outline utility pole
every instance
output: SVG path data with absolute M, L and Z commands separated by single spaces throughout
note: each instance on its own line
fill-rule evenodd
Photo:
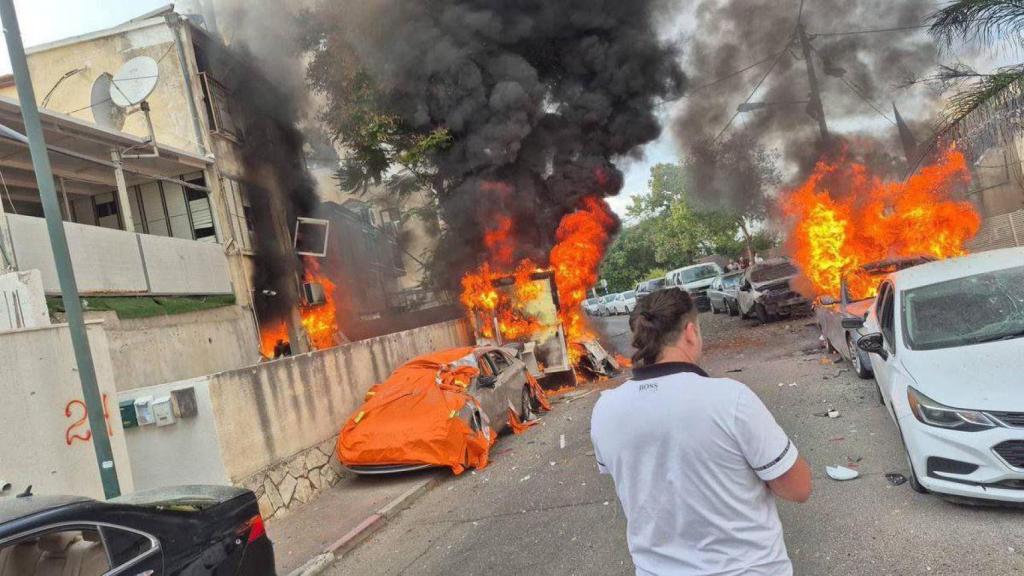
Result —
M 16 13 L 12 0 L 0 0 L 0 14 L 15 80 L 34 170 L 47 225 L 49 236 L 80 379 L 100 475 L 105 495 L 108 499 L 120 495 L 119 485 L 94 366 L 63 224 L 61 212 L 30 75 L 28 69 Z
M 797 24 L 797 31 L 802 50 L 807 71 L 810 94 L 809 110 L 818 122 L 823 149 L 828 150 L 830 143 L 830 138 L 826 121 L 815 71 L 812 58 L 810 43 L 802 22 Z

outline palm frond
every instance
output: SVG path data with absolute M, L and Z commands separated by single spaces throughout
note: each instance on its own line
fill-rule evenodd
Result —
M 930 17 L 930 33 L 948 46 L 957 41 L 991 43 L 1004 39 L 1017 44 L 1024 44 L 1024 0 L 956 0 Z

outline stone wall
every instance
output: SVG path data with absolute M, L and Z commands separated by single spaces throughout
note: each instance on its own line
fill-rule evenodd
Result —
M 277 465 L 252 475 L 237 484 L 251 490 L 256 494 L 261 514 L 265 519 L 285 517 L 293 505 L 310 502 L 318 492 L 336 484 L 346 473 L 335 456 L 336 436 L 302 452 Z

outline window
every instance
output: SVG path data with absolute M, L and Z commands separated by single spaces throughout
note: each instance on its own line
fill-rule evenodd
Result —
M 239 182 L 230 178 L 223 178 L 224 192 L 228 209 L 231 229 L 234 237 L 242 250 L 251 252 L 254 248 L 254 215 L 247 189 Z
M 880 295 L 879 321 L 883 336 L 890 349 L 895 350 L 894 329 L 894 293 L 891 284 L 886 283 L 883 286 L 884 293 Z
M 93 197 L 96 225 L 103 227 L 117 229 L 121 229 L 119 210 L 115 193 L 110 192 L 108 193 L 100 194 Z
M 218 242 L 211 204 L 207 192 L 199 189 L 185 187 L 184 189 L 188 212 L 194 240 L 214 243 Z M 205 179 L 202 173 L 182 176 L 181 179 L 192 185 L 206 187 Z
M 0 565 L 6 574 L 24 575 L 75 574 L 79 576 L 100 576 L 110 570 L 111 565 L 99 531 L 94 528 L 75 528 L 58 530 L 34 534 L 15 541 L 0 548 Z

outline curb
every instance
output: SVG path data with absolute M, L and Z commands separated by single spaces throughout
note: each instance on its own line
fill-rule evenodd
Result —
M 376 512 L 365 519 L 358 525 L 338 540 L 331 544 L 320 554 L 312 558 L 300 567 L 292 571 L 288 576 L 316 576 L 324 572 L 339 559 L 353 550 L 406 508 L 441 482 L 443 475 L 437 474 L 431 477 L 421 481 L 408 490 L 392 500 Z

